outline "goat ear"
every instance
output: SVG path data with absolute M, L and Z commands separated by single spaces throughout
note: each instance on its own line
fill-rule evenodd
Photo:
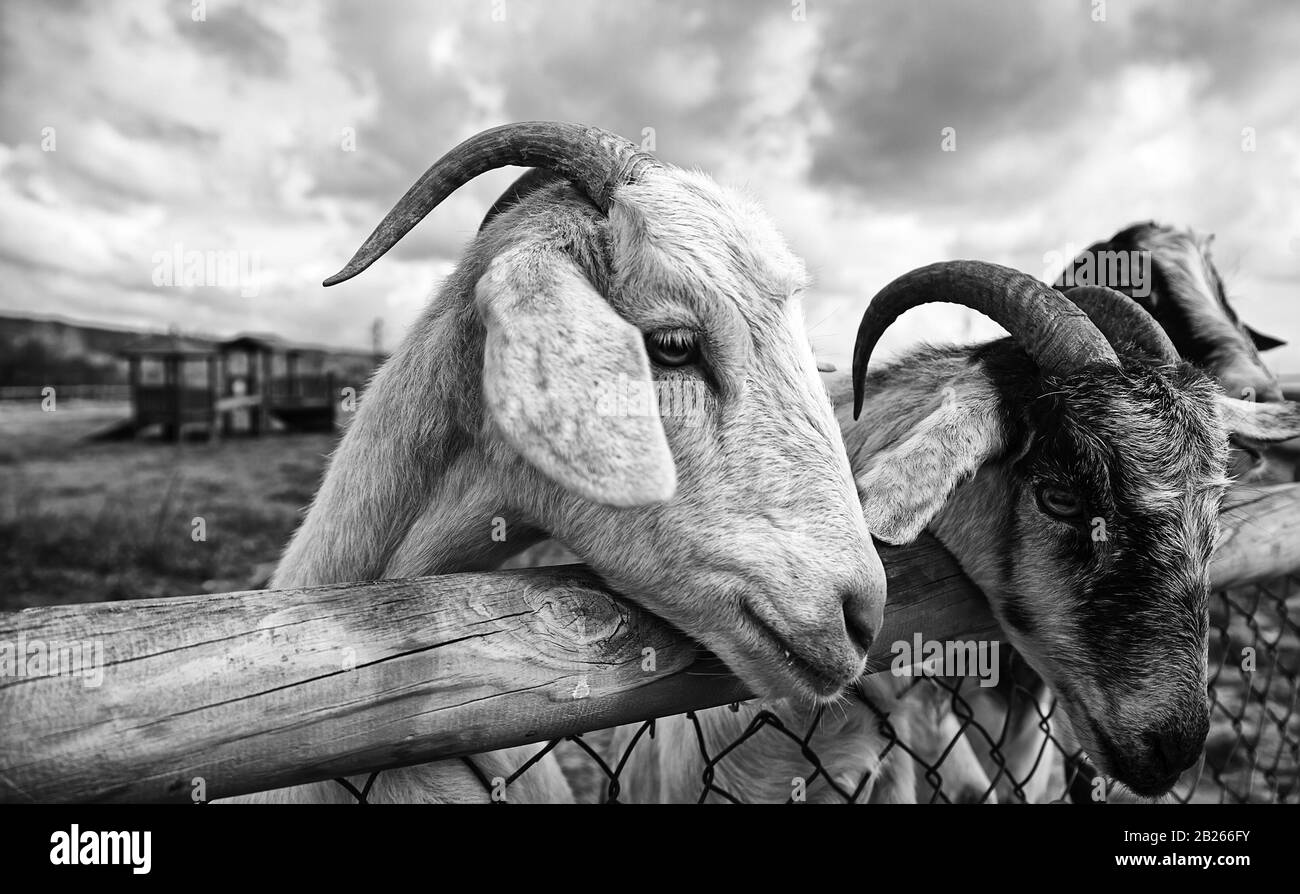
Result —
M 945 504 L 954 489 L 1004 448 L 1004 439 L 997 409 L 997 399 L 987 382 L 979 381 L 944 388 L 939 407 L 907 430 L 900 440 L 878 454 L 864 473 L 855 477 L 868 530 L 882 540 L 895 545 L 913 542 Z
M 483 381 L 484 403 L 507 443 L 538 470 L 573 493 L 597 503 L 626 507 L 666 501 L 676 492 L 676 470 L 660 418 L 642 334 L 614 312 L 567 255 L 522 247 L 497 256 L 476 285 L 476 302 L 486 327 Z M 625 403 L 617 398 L 624 390 L 631 396 Z
M 1217 398 L 1225 426 L 1229 432 L 1249 440 L 1266 443 L 1285 441 L 1300 436 L 1300 403 L 1289 401 L 1253 402 L 1221 395 Z
M 1256 348 L 1261 352 L 1270 350 L 1287 345 L 1286 341 L 1260 332 L 1249 325 L 1243 324 L 1245 330 L 1252 340 Z

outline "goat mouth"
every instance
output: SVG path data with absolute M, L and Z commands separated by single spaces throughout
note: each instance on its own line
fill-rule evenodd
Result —
M 1183 771 L 1173 772 L 1163 776 L 1145 775 L 1139 771 L 1135 772 L 1130 763 L 1121 759 L 1122 751 L 1087 709 L 1080 706 L 1080 710 L 1087 722 L 1091 735 L 1095 739 L 1097 748 L 1088 750 L 1089 756 L 1098 766 L 1101 771 L 1139 796 L 1146 798 L 1158 798 L 1169 793 L 1182 776 Z
M 796 648 L 777 630 L 746 604 L 741 603 L 742 613 L 751 623 L 754 630 L 760 633 L 768 651 L 780 659 L 782 669 L 786 671 L 805 687 L 810 688 L 819 696 L 830 697 L 840 693 L 849 682 L 841 674 L 819 667 L 801 656 Z
M 1162 779 L 1158 779 L 1154 782 L 1138 784 L 1133 782 L 1124 782 L 1137 795 L 1147 798 L 1158 798 L 1168 794 L 1174 787 L 1181 777 L 1183 773 L 1175 773 Z

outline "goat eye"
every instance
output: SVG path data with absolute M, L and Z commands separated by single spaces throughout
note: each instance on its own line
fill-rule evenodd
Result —
M 681 367 L 698 361 L 700 354 L 697 334 L 688 330 L 672 329 L 647 333 L 645 341 L 647 352 L 654 363 L 667 367 Z
M 1084 502 L 1078 495 L 1065 489 L 1053 487 L 1042 487 L 1037 490 L 1037 501 L 1041 510 L 1047 514 L 1060 519 L 1075 519 L 1081 517 L 1084 511 Z

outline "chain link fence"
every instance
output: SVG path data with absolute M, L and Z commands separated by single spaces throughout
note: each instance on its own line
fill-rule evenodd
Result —
M 578 801 L 611 803 L 650 800 L 744 803 L 748 801 L 1087 803 L 1138 800 L 1100 775 L 1073 741 L 1052 696 L 1017 654 L 1005 654 L 999 686 L 990 694 L 965 679 L 918 676 L 903 682 L 877 674 L 840 703 L 790 714 L 753 701 L 545 742 L 507 778 L 487 778 L 472 757 L 463 758 L 492 800 L 509 802 L 511 786 L 549 755 L 555 756 Z M 1209 680 L 1211 726 L 1202 760 L 1188 770 L 1165 800 L 1185 803 L 1300 802 L 1297 772 L 1300 762 L 1300 575 L 1296 574 L 1212 595 Z M 666 748 L 681 771 L 671 786 L 648 789 L 632 769 L 645 765 L 658 772 L 656 753 Z M 344 778 L 337 782 L 363 804 L 379 773 L 372 773 L 361 788 Z

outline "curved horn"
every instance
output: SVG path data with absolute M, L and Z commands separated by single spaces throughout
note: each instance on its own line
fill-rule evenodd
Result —
M 325 286 L 333 285 L 357 275 L 385 253 L 434 208 L 458 188 L 488 170 L 511 165 L 546 168 L 574 182 L 602 212 L 607 213 L 613 190 L 640 177 L 645 171 L 661 164 L 629 141 L 604 129 L 569 123 L 543 121 L 511 124 L 489 129 L 467 139 L 434 163 L 388 213 L 342 270 L 324 281 Z
M 885 329 L 905 311 L 922 304 L 938 301 L 956 303 L 979 311 L 1005 328 L 1045 373 L 1063 375 L 1093 361 L 1118 362 L 1113 349 L 1084 313 L 1057 291 L 1024 273 L 1003 266 L 979 261 L 963 260 L 932 264 L 910 272 L 892 281 L 871 300 L 859 327 L 853 356 L 854 419 L 860 415 L 868 359 Z
M 1168 335 L 1150 314 L 1134 300 L 1113 289 L 1101 286 L 1080 286 L 1064 291 L 1065 296 L 1082 310 L 1113 346 L 1126 342 L 1134 344 L 1145 353 L 1165 364 L 1177 364 L 1181 358 Z

